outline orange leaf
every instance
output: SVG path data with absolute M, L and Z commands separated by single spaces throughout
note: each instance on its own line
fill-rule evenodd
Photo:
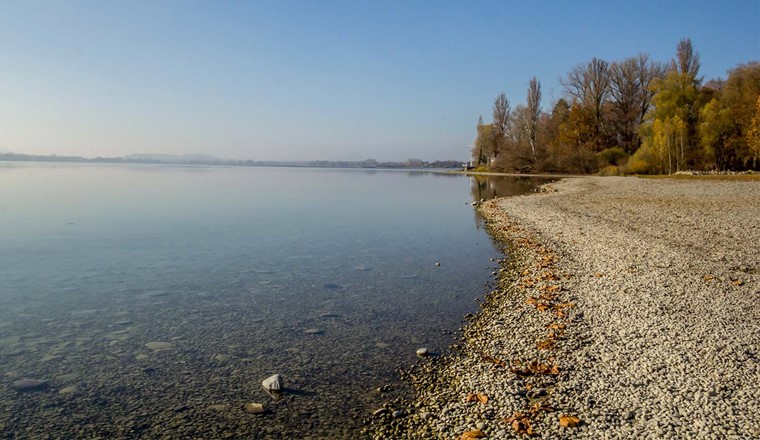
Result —
M 502 367 L 506 367 L 506 362 L 502 360 L 500 360 L 488 355 L 483 355 L 482 358 L 485 361 L 490 362 Z
M 579 425 L 580 423 L 580 419 L 574 416 L 564 415 L 560 415 L 559 420 L 559 424 L 563 427 L 575 427 Z
M 598 277 L 603 277 L 603 274 L 597 272 L 597 273 L 594 274 L 594 277 L 600 278 Z
M 706 275 L 703 277 L 704 281 L 710 281 L 714 279 L 715 279 L 715 277 L 711 275 Z
M 743 281 L 741 280 L 736 280 L 732 282 L 732 285 L 735 286 L 739 286 L 743 285 Z
M 471 402 L 477 401 L 483 404 L 485 404 L 489 401 L 487 395 L 480 393 L 471 393 L 466 397 L 466 401 Z
M 566 328 L 566 325 L 561 323 L 555 323 L 547 325 L 547 328 L 557 330 L 561 330 Z
M 460 438 L 460 440 L 465 440 L 481 438 L 485 437 L 485 435 L 481 430 L 477 429 L 473 430 L 464 432 Z
M 543 312 L 549 309 L 550 308 L 549 305 L 548 305 L 544 303 L 540 303 L 536 305 L 536 309 L 542 312 Z
M 537 343 L 537 348 L 540 349 L 550 349 L 554 347 L 554 341 L 550 339 L 546 339 Z

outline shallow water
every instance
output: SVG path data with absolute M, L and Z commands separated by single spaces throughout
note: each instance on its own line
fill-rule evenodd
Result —
M 211 438 L 315 438 L 357 436 L 371 410 L 408 391 L 399 381 L 397 371 L 416 362 L 415 349 L 424 345 L 434 352 L 445 352 L 464 314 L 478 309 L 473 299 L 483 295 L 497 253 L 469 201 L 530 190 L 540 179 L 480 179 L 423 172 L 353 170 L 0 163 L 0 430 L 2 437 L 75 438 L 160 438 L 166 435 Z M 275 372 L 284 376 L 286 392 L 276 401 L 261 388 L 261 381 Z M 18 393 L 10 388 L 21 377 L 48 381 L 44 391 Z M 263 402 L 270 410 L 264 415 L 249 415 L 242 410 L 246 402 Z M 150 342 L 169 342 L 170 349 L 154 350 L 145 345 Z

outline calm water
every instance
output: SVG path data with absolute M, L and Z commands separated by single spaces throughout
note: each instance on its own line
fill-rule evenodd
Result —
M 469 201 L 526 191 L 538 182 L 526 179 L 480 179 L 420 172 L 263 168 L 232 168 L 0 163 L 0 412 L 0 436 L 68 438 L 160 438 L 167 434 L 208 438 L 313 438 L 357 436 L 370 410 L 409 391 L 399 382 L 397 371 L 416 362 L 414 351 L 423 345 L 435 352 L 445 351 L 465 313 L 476 310 L 475 298 L 483 295 L 497 253 Z M 283 375 L 287 392 L 277 401 L 263 391 L 261 381 L 275 372 Z M 45 391 L 17 393 L 10 385 L 21 377 L 48 381 Z M 266 415 L 249 415 L 242 410 L 246 402 L 262 402 L 271 409 Z M 171 349 L 155 351 L 145 346 L 150 342 L 169 342 Z M 374 390 L 390 384 L 383 394 Z

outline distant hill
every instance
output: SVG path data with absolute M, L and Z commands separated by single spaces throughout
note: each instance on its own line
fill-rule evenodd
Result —
M 221 163 L 230 162 L 227 160 L 218 158 L 213 156 L 201 154 L 184 154 L 180 155 L 164 154 L 135 153 L 123 157 L 126 161 L 145 162 L 183 163 Z

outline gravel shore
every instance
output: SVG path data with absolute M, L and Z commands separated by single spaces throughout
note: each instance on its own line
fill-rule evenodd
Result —
M 462 340 L 450 354 L 419 363 L 407 375 L 418 391 L 415 402 L 391 402 L 373 426 L 375 438 L 516 438 L 533 432 L 538 438 L 759 438 L 760 430 L 760 182 L 585 177 L 569 179 L 544 187 L 544 193 L 489 201 L 479 208 L 491 233 L 504 244 L 506 255 L 493 290 L 485 296 L 482 309 L 462 330 Z

